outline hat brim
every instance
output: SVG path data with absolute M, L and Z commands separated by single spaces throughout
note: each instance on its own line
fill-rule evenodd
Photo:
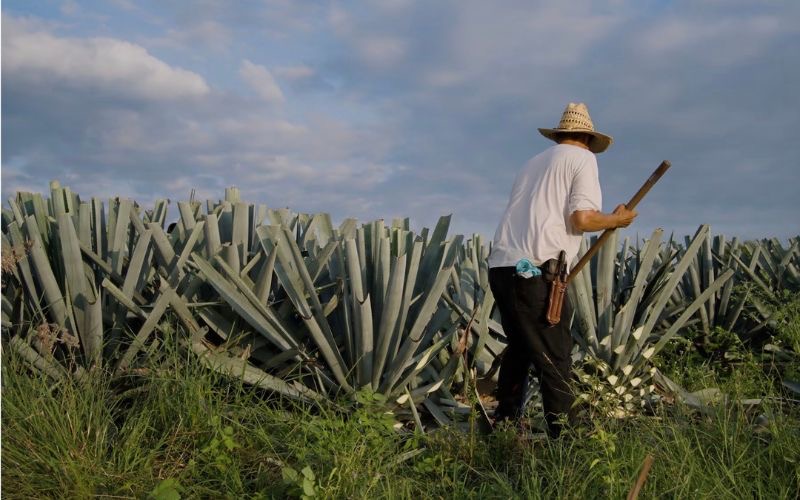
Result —
M 595 131 L 582 129 L 556 129 L 539 128 L 538 130 L 544 137 L 557 142 L 559 134 L 568 133 L 584 133 L 593 137 L 592 138 L 588 145 L 589 150 L 594 153 L 597 154 L 604 152 L 614 142 L 612 137 Z

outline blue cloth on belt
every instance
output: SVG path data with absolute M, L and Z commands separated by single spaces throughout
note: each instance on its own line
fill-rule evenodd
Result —
M 526 278 L 530 278 L 534 276 L 539 276 L 542 274 L 540 269 L 534 265 L 527 259 L 520 259 L 516 264 L 516 274 L 521 277 Z

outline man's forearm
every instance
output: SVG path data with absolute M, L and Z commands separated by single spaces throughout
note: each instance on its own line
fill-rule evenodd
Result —
M 621 226 L 622 219 L 619 215 L 612 213 L 607 214 L 597 211 L 576 211 L 571 216 L 571 224 L 577 229 L 584 232 L 593 232 L 608 229 L 613 229 Z

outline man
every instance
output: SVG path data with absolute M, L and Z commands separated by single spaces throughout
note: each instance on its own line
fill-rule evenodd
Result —
M 582 103 L 570 103 L 566 108 L 557 127 L 552 129 L 538 129 L 541 134 L 557 143 L 528 161 L 516 178 L 509 201 L 496 232 L 489 260 L 489 281 L 499 309 L 502 324 L 509 343 L 501 364 L 497 391 L 498 405 L 495 413 L 496 421 L 517 420 L 522 414 L 529 369 L 532 364 L 540 384 L 548 433 L 552 437 L 558 437 L 562 421 L 575 401 L 570 389 L 572 339 L 570 333 L 571 306 L 566 296 L 562 311 L 562 319 L 557 325 L 550 325 L 545 318 L 548 303 L 549 281 L 553 280 L 559 253 L 565 251 L 567 264 L 574 260 L 578 252 L 583 233 L 628 226 L 638 214 L 621 204 L 611 213 L 601 213 L 601 193 L 595 154 L 605 151 L 613 141 L 612 137 L 596 132 L 586 106 Z

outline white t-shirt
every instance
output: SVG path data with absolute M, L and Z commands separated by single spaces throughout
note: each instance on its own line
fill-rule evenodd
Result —
M 505 211 L 495 234 L 492 250 L 488 260 L 490 267 L 514 266 L 521 259 L 526 258 L 538 266 L 552 258 L 557 258 L 561 249 L 565 250 L 568 264 L 574 260 L 580 247 L 582 232 L 572 227 L 569 216 L 576 210 L 601 210 L 602 200 L 596 157 L 591 151 L 572 145 L 557 144 L 530 159 L 517 176 Z

